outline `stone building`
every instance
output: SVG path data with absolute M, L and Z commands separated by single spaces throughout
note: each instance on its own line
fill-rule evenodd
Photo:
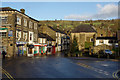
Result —
M 62 40 L 61 42 L 63 36 L 67 36 L 64 32 L 59 30 L 59 29 L 56 28 L 56 29 L 50 26 L 45 25 L 41 25 L 39 29 L 39 33 L 40 32 L 48 35 L 55 40 L 56 40 L 55 45 L 56 49 L 55 47 L 55 51 L 61 51 L 62 49 L 62 42 L 61 44 Z
M 0 10 L 0 17 L 2 25 L 1 23 L 0 28 L 0 34 L 2 38 L 2 45 L 0 47 L 2 49 L 4 48 L 6 50 L 7 54 L 7 56 L 11 57 L 12 56 L 16 56 L 17 53 L 18 57 L 20 55 L 29 55 L 29 53 L 31 53 L 30 55 L 34 53 L 34 48 L 32 46 L 39 41 L 37 39 L 38 29 L 37 30 L 38 26 L 38 21 L 32 18 L 25 14 L 25 10 L 23 9 L 22 9 L 19 11 L 15 9 L 13 9 L 9 7 L 2 7 Z
M 38 36 L 38 41 L 41 45 L 39 47 L 39 52 L 40 54 L 43 49 L 44 52 L 42 53 L 46 54 L 55 54 L 55 40 L 53 39 L 48 35 L 43 33 L 39 33 Z M 47 52 L 48 53 L 46 53 L 46 52 Z
M 76 27 L 76 28 L 71 31 L 71 43 L 74 39 L 74 37 L 76 37 L 78 45 L 79 50 L 85 49 L 87 44 L 88 46 L 90 42 L 91 43 L 94 45 L 90 45 L 91 46 L 95 45 L 94 44 L 96 35 L 96 33 L 95 29 L 91 26 L 86 24 L 82 24 Z

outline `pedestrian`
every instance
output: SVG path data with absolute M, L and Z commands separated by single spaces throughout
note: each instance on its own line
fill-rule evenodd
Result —
M 3 49 L 2 53 L 3 57 L 4 60 L 5 58 L 6 53 L 4 49 Z
M 41 50 L 41 55 L 43 55 L 43 50 Z

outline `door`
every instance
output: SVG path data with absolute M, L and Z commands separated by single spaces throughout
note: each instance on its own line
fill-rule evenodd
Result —
M 29 48 L 29 54 L 32 54 L 32 48 Z

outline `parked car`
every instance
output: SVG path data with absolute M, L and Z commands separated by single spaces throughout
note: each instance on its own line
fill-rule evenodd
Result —
M 112 52 L 112 50 L 111 52 L 108 48 L 107 50 L 104 50 L 105 55 L 106 54 L 110 54 L 111 56 Z

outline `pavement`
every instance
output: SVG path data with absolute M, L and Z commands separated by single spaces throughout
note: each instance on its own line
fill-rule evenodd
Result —
M 12 79 L 23 78 L 57 78 L 87 78 L 101 79 L 106 79 L 108 80 L 108 78 L 113 79 L 118 78 L 118 74 L 117 73 L 120 67 L 120 62 L 119 60 L 103 59 L 94 58 L 86 57 L 78 57 L 80 58 L 72 57 L 64 57 L 64 56 L 60 54 L 62 53 L 58 53 L 54 56 L 50 56 L 36 57 L 31 58 L 27 57 L 18 57 L 14 59 L 9 59 L 3 60 L 2 68 L 3 72 L 2 78 L 8 78 L 8 77 Z

